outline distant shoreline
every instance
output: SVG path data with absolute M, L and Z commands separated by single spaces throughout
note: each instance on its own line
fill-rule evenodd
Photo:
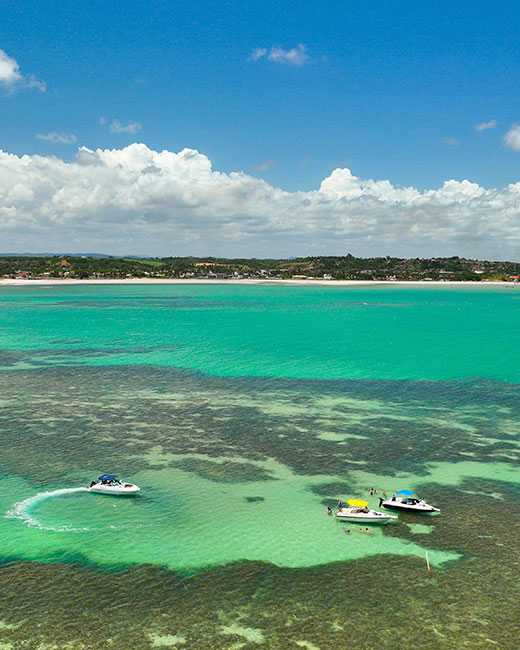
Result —
M 274 285 L 297 286 L 323 286 L 346 287 L 384 285 L 400 286 L 473 286 L 477 287 L 509 286 L 520 286 L 520 282 L 504 281 L 461 281 L 387 280 L 345 280 L 263 279 L 184 279 L 137 278 L 115 279 L 64 279 L 51 278 L 47 279 L 0 279 L 0 286 L 43 286 L 47 285 L 56 286 L 91 285 L 134 285 L 138 284 L 147 285 L 258 285 L 269 286 Z

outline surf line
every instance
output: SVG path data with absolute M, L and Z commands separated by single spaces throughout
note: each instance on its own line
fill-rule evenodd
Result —
M 64 488 L 48 491 L 44 491 L 18 502 L 6 513 L 6 517 L 19 519 L 29 526 L 51 531 L 62 532 L 84 532 L 90 530 L 87 528 L 73 528 L 65 526 L 52 527 L 48 527 L 42 524 L 35 516 L 31 515 L 31 511 L 35 506 L 48 499 L 81 492 L 86 492 L 88 488 L 82 487 L 75 488 Z

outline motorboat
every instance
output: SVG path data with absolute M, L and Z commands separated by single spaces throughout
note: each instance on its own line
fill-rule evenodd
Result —
M 414 491 L 406 489 L 397 491 L 390 499 L 380 499 L 380 505 L 386 509 L 414 513 L 429 513 L 440 512 L 439 508 L 430 505 L 423 500 L 417 497 Z
M 119 496 L 131 496 L 140 492 L 140 488 L 134 484 L 120 481 L 115 474 L 103 474 L 91 482 L 87 489 L 90 492 L 100 494 Z
M 352 523 L 371 524 L 386 524 L 393 520 L 397 520 L 397 516 L 373 510 L 368 507 L 368 502 L 363 500 L 355 499 L 349 499 L 346 503 L 339 501 L 335 516 L 337 519 L 347 521 Z

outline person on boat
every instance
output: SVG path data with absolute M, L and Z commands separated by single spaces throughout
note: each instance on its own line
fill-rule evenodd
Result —
M 95 484 L 96 486 L 96 481 L 92 480 L 94 481 L 91 481 L 89 488 L 90 487 L 92 488 Z
M 379 507 L 382 507 L 382 505 L 384 501 L 385 500 L 381 497 L 379 497 Z

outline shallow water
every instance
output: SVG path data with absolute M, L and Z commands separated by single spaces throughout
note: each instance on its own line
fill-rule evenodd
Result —
M 514 567 L 517 557 L 520 438 L 520 357 L 516 334 L 520 295 L 516 288 L 470 288 L 194 286 L 12 287 L 0 289 L 0 433 L 2 437 L 0 496 L 4 599 L 0 596 L 0 639 L 10 647 L 50 647 L 57 642 L 48 625 L 59 626 L 59 647 L 102 647 L 110 637 L 112 647 L 319 647 L 338 645 L 338 635 L 360 647 L 417 647 L 420 632 L 391 616 L 396 588 L 406 592 L 408 607 L 429 622 L 423 647 L 455 647 L 463 637 L 467 647 L 509 646 L 510 624 L 487 615 L 490 576 L 500 564 Z M 369 488 L 387 492 L 410 486 L 443 508 L 441 517 L 400 516 L 398 523 L 366 531 L 331 520 L 325 510 L 337 497 L 362 496 L 377 506 L 378 496 L 368 497 Z M 141 497 L 123 500 L 89 494 L 80 489 L 100 472 L 115 471 L 143 487 Z M 375 615 L 384 633 L 372 641 L 345 625 L 340 612 L 351 605 L 359 597 L 364 621 Z M 467 637 L 447 609 L 439 621 L 429 615 L 458 601 L 462 618 L 487 622 Z M 120 611 L 134 612 L 124 623 L 110 608 L 93 606 L 101 586 L 117 591 Z M 59 605 L 76 594 L 81 581 L 81 601 L 91 603 L 88 623 L 80 627 L 77 615 Z M 492 594 L 497 606 L 510 607 L 517 588 L 505 577 Z M 145 586 L 151 610 L 135 615 L 135 591 Z M 336 573 L 348 576 L 343 592 L 329 586 Z M 30 598 L 15 587 L 29 579 L 37 595 Z M 426 554 L 435 574 L 426 572 Z

